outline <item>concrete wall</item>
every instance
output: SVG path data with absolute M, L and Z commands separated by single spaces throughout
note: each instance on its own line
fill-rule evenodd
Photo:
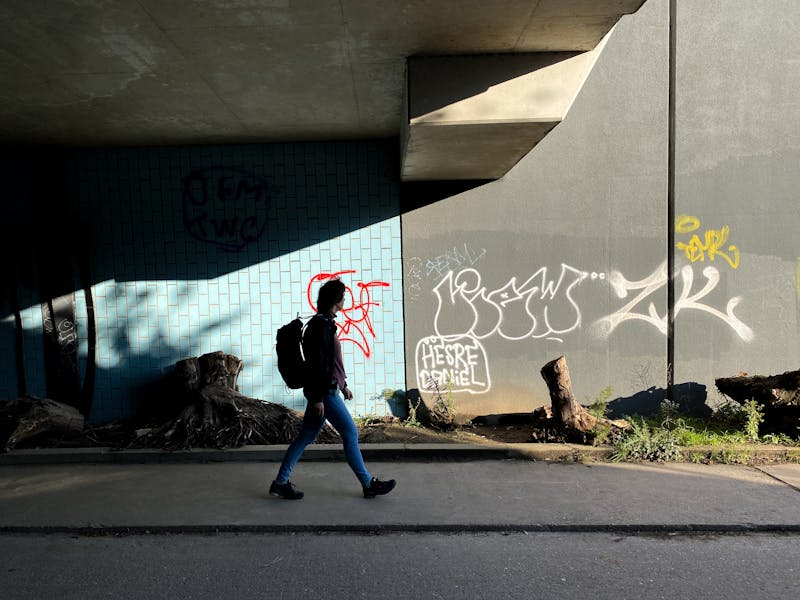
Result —
M 447 185 L 400 185 L 398 140 L 351 142 L 93 151 L 5 152 L 2 161 L 4 219 L 0 247 L 7 259 L 0 270 L 0 398 L 15 398 L 23 380 L 29 393 L 89 403 L 91 420 L 103 421 L 134 414 L 156 380 L 179 359 L 221 349 L 245 360 L 239 388 L 245 394 L 303 409 L 303 398 L 283 387 L 274 363 L 274 331 L 291 316 L 309 313 L 317 274 L 343 272 L 353 294 L 346 311 L 345 356 L 356 397 L 354 414 L 385 414 L 397 408 L 383 392 L 405 389 L 431 395 L 430 376 L 437 378 L 440 393 L 452 396 L 461 417 L 532 409 L 550 402 L 539 369 L 549 360 L 566 355 L 577 399 L 588 403 L 610 385 L 616 413 L 649 412 L 664 398 L 671 340 L 676 398 L 688 408 L 718 402 L 713 378 L 741 372 L 772 374 L 799 367 L 800 259 L 796 191 L 800 186 L 799 63 L 793 50 L 800 5 L 788 0 L 682 1 L 676 4 L 675 171 L 669 171 L 669 1 L 648 0 L 638 12 L 620 20 L 564 121 L 500 180 L 442 194 Z M 672 338 L 667 325 L 669 284 L 674 291 Z M 670 205 L 669 181 L 674 181 L 674 205 Z
M 797 316 L 798 268 L 796 189 L 800 126 L 796 120 L 800 71 L 790 39 L 800 6 L 786 2 L 678 2 L 677 22 L 675 222 L 671 222 L 668 198 L 669 2 L 649 0 L 636 14 L 621 19 L 565 120 L 501 179 L 403 214 L 408 386 L 430 396 L 430 375 L 438 376 L 440 392 L 451 393 L 462 416 L 531 409 L 550 402 L 539 370 L 548 361 L 565 354 L 578 400 L 589 403 L 606 386 L 612 387 L 612 408 L 619 412 L 647 412 L 659 404 L 667 378 L 667 263 L 670 251 L 674 258 L 674 380 L 677 399 L 686 408 L 706 409 L 694 403 L 718 401 L 713 378 L 745 371 L 766 374 L 798 368 Z
M 800 187 L 800 96 L 800 62 L 793 47 L 800 15 L 800 4 L 787 0 L 731 2 L 691 0 L 678 2 L 677 37 L 676 144 L 676 215 L 696 216 L 699 228 L 676 236 L 675 242 L 691 246 L 676 248 L 677 265 L 688 265 L 694 277 L 690 294 L 697 294 L 708 285 L 709 292 L 698 297 L 697 302 L 717 309 L 721 314 L 681 309 L 675 324 L 675 381 L 701 381 L 715 394 L 713 378 L 746 372 L 766 375 L 800 368 L 800 340 L 798 336 L 798 299 L 800 295 L 800 258 L 798 195 Z M 682 293 L 685 277 L 676 277 L 676 294 Z M 702 250 L 710 233 L 711 249 Z M 696 233 L 701 244 L 691 241 Z M 728 238 L 721 241 L 723 229 Z

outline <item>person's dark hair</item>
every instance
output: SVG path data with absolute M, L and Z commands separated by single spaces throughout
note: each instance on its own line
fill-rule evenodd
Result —
M 328 313 L 333 306 L 342 299 L 346 289 L 345 285 L 339 278 L 327 280 L 319 289 L 317 301 L 317 311 L 320 313 Z

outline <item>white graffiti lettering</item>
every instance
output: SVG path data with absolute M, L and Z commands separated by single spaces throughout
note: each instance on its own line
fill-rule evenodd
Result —
M 629 281 L 618 271 L 611 272 L 609 282 L 618 298 L 627 298 L 630 292 L 639 290 L 638 294 L 624 306 L 615 312 L 596 321 L 593 327 L 596 336 L 606 338 L 622 323 L 629 320 L 641 320 L 650 324 L 666 335 L 667 331 L 667 315 L 659 315 L 654 303 L 650 300 L 645 311 L 636 312 L 635 307 L 640 306 L 656 291 L 666 286 L 668 281 L 667 263 L 663 262 L 650 276 L 638 281 Z M 682 287 L 679 297 L 675 301 L 674 314 L 676 318 L 681 310 L 698 310 L 714 316 L 729 325 L 742 340 L 749 342 L 754 338 L 753 331 L 734 314 L 734 310 L 741 300 L 739 296 L 728 299 L 725 313 L 700 302 L 717 287 L 720 279 L 719 271 L 714 267 L 705 267 L 702 272 L 706 279 L 705 285 L 697 293 L 691 294 L 694 278 L 694 272 L 691 265 L 685 265 L 680 271 Z
M 57 325 L 57 338 L 60 345 L 76 343 L 78 339 L 78 335 L 77 328 L 73 322 L 69 319 L 65 319 Z
M 405 293 L 410 300 L 415 300 L 421 295 L 423 278 L 421 260 L 419 257 L 411 257 L 407 263 L 407 271 L 404 277 L 404 281 L 406 288 Z
M 561 342 L 561 336 L 578 328 L 581 323 L 581 311 L 572 296 L 573 289 L 588 277 L 588 273 L 562 263 L 559 277 L 552 279 L 548 278 L 547 267 L 542 267 L 521 284 L 514 276 L 500 288 L 489 292 L 482 284 L 481 274 L 473 268 L 464 269 L 455 274 L 451 271 L 446 274 L 433 290 L 437 300 L 434 322 L 434 330 L 438 336 L 469 335 L 480 340 L 495 335 L 508 340 L 520 340 L 528 338 L 546 338 Z
M 446 388 L 453 392 L 467 392 L 475 394 L 487 392 L 491 387 L 486 354 L 480 342 L 471 336 L 429 336 L 419 340 L 416 347 L 417 384 L 420 389 L 429 389 L 431 380 L 442 390 Z
M 426 265 L 426 276 L 433 274 L 440 276 L 449 271 L 455 268 L 471 267 L 481 258 L 486 254 L 486 249 L 482 248 L 476 251 L 469 249 L 466 243 L 463 243 L 463 249 L 455 247 L 432 259 L 427 260 Z

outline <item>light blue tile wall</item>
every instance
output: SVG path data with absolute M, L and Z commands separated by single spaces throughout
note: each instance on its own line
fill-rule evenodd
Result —
M 91 225 L 91 277 L 97 327 L 96 376 L 91 421 L 104 422 L 133 415 L 140 408 L 141 394 L 166 374 L 178 360 L 219 350 L 241 357 L 245 365 L 238 381 L 241 393 L 303 410 L 302 392 L 286 390 L 276 368 L 273 338 L 278 327 L 297 314 L 311 316 L 307 288 L 317 274 L 341 272 L 354 297 L 338 320 L 350 328 L 342 334 L 345 363 L 355 397 L 350 410 L 357 415 L 390 413 L 383 391 L 405 388 L 402 280 L 398 186 L 390 177 L 396 160 L 394 142 L 317 143 L 77 151 L 71 160 L 73 206 Z M 41 353 L 30 346 L 24 359 L 31 392 L 44 395 Z M 202 185 L 196 182 L 191 195 L 185 196 L 184 179 L 196 171 L 213 180 L 208 204 L 198 206 L 187 200 L 201 198 Z M 76 302 L 83 373 L 88 350 L 86 300 L 78 291 Z M 40 338 L 41 313 L 37 303 L 23 310 L 23 327 L 33 340 Z M 238 183 L 263 185 L 265 193 L 253 201 Z M 219 195 L 219 181 L 243 192 L 241 196 Z M 231 237 L 222 225 L 235 222 L 246 235 Z M 191 222 L 204 214 L 205 238 Z

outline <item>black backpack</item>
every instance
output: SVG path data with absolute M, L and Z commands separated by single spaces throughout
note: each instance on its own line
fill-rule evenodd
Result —
M 278 369 L 288 388 L 293 389 L 303 388 L 306 383 L 308 368 L 302 351 L 302 340 L 305 327 L 302 321 L 299 317 L 278 328 L 276 336 L 276 349 Z

